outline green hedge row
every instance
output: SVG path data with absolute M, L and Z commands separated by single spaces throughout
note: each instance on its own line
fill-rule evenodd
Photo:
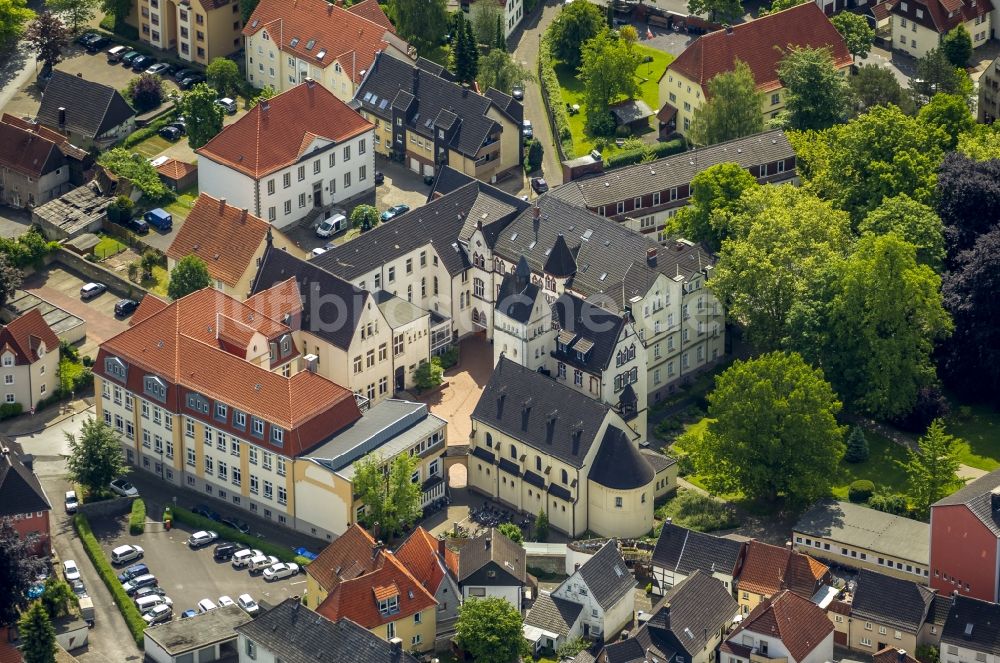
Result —
M 77 513 L 73 520 L 76 531 L 82 542 L 86 552 L 112 596 L 128 627 L 137 646 L 142 649 L 144 641 L 143 634 L 146 624 L 132 599 L 127 595 L 118 579 L 117 575 L 92 531 L 87 518 L 83 513 Z
M 216 531 L 221 539 L 244 544 L 259 550 L 267 555 L 276 557 L 283 562 L 294 562 L 303 567 L 311 562 L 307 558 L 295 555 L 293 550 L 258 538 L 251 534 L 245 534 L 235 529 L 223 524 L 196 514 L 181 507 L 173 506 L 169 508 L 173 520 L 186 524 L 198 530 Z
M 555 71 L 549 33 L 545 32 L 540 42 L 538 60 L 538 72 L 543 98 L 549 113 L 559 145 L 562 159 L 570 159 L 574 157 L 573 140 L 558 78 Z
M 144 127 L 135 131 L 131 134 L 122 142 L 121 146 L 125 148 L 130 148 L 143 141 L 156 135 L 164 127 L 173 122 L 178 112 L 174 110 L 163 115 Z
M 144 502 L 140 497 L 133 500 L 131 512 L 129 520 L 129 526 L 130 534 L 137 535 L 144 533 L 146 520 L 146 508 Z
M 659 159 L 667 156 L 685 151 L 684 139 L 679 138 L 669 141 L 642 148 L 619 152 L 605 159 L 605 169 L 608 170 L 635 164 L 647 160 L 650 156 L 654 159 Z

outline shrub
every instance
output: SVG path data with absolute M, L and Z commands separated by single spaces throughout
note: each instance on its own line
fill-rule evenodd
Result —
M 84 514 L 78 513 L 73 518 L 74 526 L 87 554 L 105 585 L 111 594 L 129 629 L 136 644 L 139 648 L 143 648 L 144 638 L 143 633 L 146 625 L 138 609 L 132 600 L 125 592 L 121 583 L 92 531 L 87 518 Z
M 611 169 L 640 163 L 646 155 L 646 150 L 644 149 L 638 149 L 619 152 L 609 157 L 604 161 L 606 169 Z
M 875 487 L 872 481 L 864 479 L 860 479 L 851 483 L 849 487 L 849 501 L 856 503 L 867 503 L 874 493 Z
M 121 145 L 125 148 L 129 148 L 154 136 L 165 126 L 172 122 L 175 119 L 176 111 L 172 111 L 158 118 L 144 127 L 135 131 L 126 138 Z
M 15 238 L 0 238 L 0 253 L 4 254 L 12 265 L 20 269 L 32 266 L 38 267 L 42 265 L 44 257 L 58 249 L 58 242 L 48 242 L 37 226 L 33 226 L 20 236 Z
M 415 379 L 417 388 L 422 391 L 435 387 L 441 384 L 443 380 L 443 369 L 440 357 L 433 357 L 429 362 L 425 361 L 419 365 L 415 372 Z
M 539 44 L 538 73 L 543 99 L 548 109 L 563 159 L 570 159 L 574 157 L 572 135 L 558 78 L 555 72 L 552 52 L 550 32 L 546 31 Z
M 294 562 L 304 566 L 308 564 L 309 560 L 295 555 L 294 551 L 258 538 L 251 534 L 245 534 L 233 528 L 205 517 L 200 516 L 182 507 L 172 506 L 171 510 L 172 520 L 199 530 L 209 530 L 216 531 L 223 538 L 230 541 L 241 543 L 260 550 L 266 555 L 273 556 L 284 562 Z
M 877 493 L 872 495 L 868 502 L 868 506 L 873 509 L 896 515 L 905 516 L 908 512 L 908 502 L 906 496 L 898 493 Z
M 923 387 L 918 393 L 916 404 L 910 412 L 895 422 L 899 428 L 912 433 L 923 434 L 927 429 L 931 422 L 937 419 L 946 419 L 950 413 L 950 404 L 947 399 L 937 387 Z
M 691 490 L 679 490 L 677 496 L 658 509 L 658 516 L 662 518 L 671 517 L 674 524 L 698 531 L 707 532 L 735 527 L 738 523 L 733 509 L 728 505 L 702 493 Z
M 686 151 L 686 145 L 684 139 L 680 138 L 676 138 L 669 141 L 663 142 L 658 142 L 650 146 L 647 146 L 647 150 L 657 159 L 674 154 L 680 153 Z
M 140 535 L 144 533 L 146 520 L 146 508 L 142 498 L 133 499 L 131 513 L 129 519 L 129 526 L 130 534 L 135 535 Z
M 8 419 L 12 417 L 20 415 L 23 411 L 23 406 L 19 403 L 6 403 L 0 404 L 0 421 Z
M 546 510 L 542 509 L 539 512 L 535 522 L 535 537 L 536 541 L 543 542 L 547 540 L 549 532 L 549 521 Z
M 159 204 L 173 199 L 174 195 L 161 181 L 155 169 L 146 158 L 141 155 L 133 153 L 125 148 L 115 148 L 102 154 L 97 161 L 103 166 L 118 176 L 126 178 L 139 188 L 151 202 Z
M 648 594 L 652 593 L 653 586 L 651 582 L 649 582 L 645 587 L 644 591 Z
M 441 367 L 446 370 L 457 364 L 459 359 L 459 346 L 450 346 L 445 352 L 440 355 L 440 359 Z

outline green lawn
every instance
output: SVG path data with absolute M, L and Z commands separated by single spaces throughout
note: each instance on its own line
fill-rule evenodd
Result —
M 958 447 L 960 462 L 975 468 L 990 471 L 1000 468 L 1000 412 L 990 405 L 977 405 L 961 406 L 956 399 L 952 398 L 953 407 L 952 413 L 947 420 L 947 432 L 962 440 Z
M 142 286 L 146 288 L 151 292 L 163 298 L 167 298 L 167 287 L 169 280 L 169 274 L 165 267 L 157 265 L 153 267 L 152 272 L 153 279 L 147 279 L 142 282 Z
M 115 255 L 129 247 L 113 237 L 105 235 L 102 235 L 99 242 L 94 249 L 94 253 L 100 261 L 108 257 Z
M 581 112 L 568 117 L 573 136 L 574 154 L 585 155 L 595 148 L 595 140 L 586 135 L 584 128 L 586 119 L 583 97 L 583 86 L 575 71 L 563 63 L 556 63 L 555 69 L 560 85 L 564 102 L 571 105 L 578 104 L 581 108 Z M 655 113 L 660 107 L 658 95 L 658 79 L 670 62 L 674 59 L 673 55 L 659 50 L 637 44 L 636 49 L 643 57 L 648 56 L 654 58 L 648 63 L 641 63 L 636 70 L 636 75 L 640 83 L 640 98 L 645 101 Z M 605 157 L 617 151 L 613 140 L 604 151 Z M 651 130 L 655 130 L 653 123 L 656 119 L 651 117 Z
M 153 158 L 170 147 L 171 143 L 158 135 L 154 135 L 138 144 L 133 146 L 132 150 L 148 158 Z
M 199 192 L 196 186 L 178 194 L 175 200 L 163 208 L 179 220 L 184 220 L 192 209 Z

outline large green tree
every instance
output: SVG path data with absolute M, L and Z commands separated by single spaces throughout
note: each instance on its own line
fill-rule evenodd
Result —
M 957 447 L 959 440 L 946 432 L 944 422 L 939 419 L 931 423 L 925 435 L 920 438 L 916 450 L 908 449 L 908 459 L 904 466 L 908 476 L 907 488 L 908 495 L 917 514 L 925 519 L 929 514 L 931 505 L 961 487 L 962 481 L 957 474 L 960 464 Z
M 763 116 L 761 111 L 762 95 L 758 90 L 752 72 L 747 64 L 737 60 L 732 71 L 719 74 L 709 80 L 705 102 L 694 111 L 690 132 L 692 141 L 700 145 L 709 145 L 734 139 L 761 132 L 763 128 Z
M 218 134 L 222 129 L 223 125 L 224 111 L 220 105 L 216 103 L 217 91 L 205 83 L 199 83 L 185 93 L 180 105 L 182 113 L 186 119 L 186 125 L 188 138 L 191 148 L 196 149 L 204 145 Z
M 817 274 L 845 251 L 850 239 L 850 228 L 848 216 L 806 190 L 789 185 L 754 187 L 745 193 L 729 218 L 730 236 L 723 241 L 719 260 L 709 286 L 726 306 L 731 318 L 745 327 L 750 339 L 765 350 L 783 347 L 790 332 L 790 315 L 794 307 L 809 291 Z
M 869 25 L 868 21 L 863 15 L 848 11 L 842 11 L 833 17 L 831 21 L 844 40 L 848 50 L 854 58 L 867 56 L 874 42 L 875 36 L 875 30 Z
M 502 10 L 500 4 L 495 2 L 477 2 L 472 5 L 469 17 L 477 44 L 481 44 L 489 46 L 495 46 L 496 40 L 496 28 L 499 18 L 502 22 Z
M 48 0 L 47 7 L 51 10 L 63 15 L 71 30 L 75 34 L 80 28 L 88 23 L 95 15 L 98 4 L 98 0 Z
M 675 216 L 671 225 L 671 230 L 690 240 L 703 243 L 714 252 L 720 249 L 723 241 L 730 236 L 729 216 L 737 202 L 745 192 L 759 186 L 756 179 L 745 167 L 733 162 L 727 162 L 711 166 L 695 175 L 691 182 L 691 191 L 687 206 L 681 208 Z
M 130 0 L 99 0 L 99 7 L 102 12 L 107 15 L 113 16 L 115 21 L 115 31 L 119 32 L 125 24 L 124 23 L 125 18 L 130 14 L 133 2 Z
M 390 12 L 395 24 L 397 32 L 420 51 L 427 50 L 439 44 L 443 38 L 449 25 L 447 5 L 446 0 L 390 0 Z
M 604 19 L 599 8 L 591 2 L 575 2 L 564 6 L 549 28 L 549 32 L 553 49 L 556 56 L 574 70 L 581 64 L 583 45 L 598 34 L 604 26 Z
M 830 265 L 839 274 L 829 299 L 828 337 L 821 351 L 820 363 L 841 396 L 851 407 L 879 418 L 894 418 L 907 414 L 916 404 L 919 390 L 935 381 L 935 369 L 931 357 L 935 342 L 950 334 L 952 323 L 942 304 L 940 277 L 929 267 L 916 262 L 916 248 L 894 233 L 882 235 L 867 235 L 858 240 L 853 253 L 842 265 Z
M 911 89 L 922 103 L 937 93 L 956 94 L 967 99 L 971 98 L 973 91 L 973 84 L 965 70 L 953 64 L 941 48 L 933 48 L 916 61 L 916 76 L 909 81 Z
M 389 538 L 401 533 L 421 516 L 421 484 L 412 481 L 412 476 L 417 468 L 417 458 L 401 453 L 387 463 L 377 454 L 369 454 L 354 464 L 353 490 L 365 507 L 359 520 L 369 529 L 378 528 L 380 538 Z
M 176 300 L 194 292 L 210 286 L 211 280 L 205 261 L 196 255 L 190 254 L 180 259 L 171 272 L 166 294 L 173 300 Z
M 837 70 L 830 50 L 824 47 L 819 49 L 807 48 L 792 48 L 781 60 L 778 67 L 778 75 L 785 89 L 785 106 L 790 127 L 799 130 L 824 129 L 843 121 L 848 114 L 850 103 L 850 89 L 846 79 Z
M 144 72 L 130 80 L 126 90 L 126 97 L 130 100 L 133 107 L 141 113 L 159 107 L 166 96 L 166 89 L 163 79 L 158 75 Z
M 855 101 L 859 110 L 863 112 L 877 105 L 886 105 L 893 104 L 908 112 L 912 109 L 913 104 L 911 96 L 905 91 L 898 81 L 892 70 L 875 64 L 861 64 L 857 69 L 857 73 L 849 79 Z
M 0 518 L 0 626 L 13 624 L 17 619 L 18 615 L 28 604 L 27 591 L 37 576 L 46 566 L 45 560 L 35 554 L 35 547 L 38 542 L 37 534 L 21 537 L 14 527 L 11 518 Z
M 707 14 L 711 21 L 716 22 L 731 23 L 742 17 L 744 13 L 744 9 L 740 0 L 688 0 L 688 11 L 693 14 Z
M 609 125 L 605 118 L 609 113 L 608 107 L 619 100 L 634 98 L 638 91 L 638 84 L 634 73 L 641 60 L 641 56 L 637 52 L 626 40 L 620 39 L 605 27 L 599 34 L 584 44 L 581 65 L 579 69 L 579 79 L 583 82 L 588 125 L 595 134 L 594 128 Z
M 108 425 L 91 417 L 84 422 L 78 436 L 66 431 L 65 436 L 69 445 L 70 452 L 67 462 L 68 475 L 73 482 L 81 485 L 91 493 L 101 493 L 107 491 L 110 482 L 125 473 L 126 468 L 119 435 Z
M 7 46 L 24 35 L 26 25 L 36 14 L 27 7 L 27 0 L 0 0 L 0 46 Z
M 55 630 L 49 616 L 41 602 L 34 602 L 21 617 L 18 622 L 18 629 L 21 640 L 21 655 L 26 663 L 55 663 L 57 646 Z
M 141 190 L 144 196 L 151 201 L 160 202 L 171 197 L 170 192 L 159 178 L 157 171 L 150 163 L 149 159 L 128 149 L 117 147 L 103 153 L 97 158 L 100 164 L 115 174 L 126 178 Z
M 366 204 L 362 204 L 355 207 L 351 212 L 350 219 L 353 227 L 359 229 L 363 232 L 375 227 L 380 222 L 380 216 L 377 208 L 371 205 Z
M 207 66 L 205 73 L 208 84 L 220 94 L 234 99 L 244 84 L 244 79 L 240 73 L 238 65 L 233 60 L 222 57 L 216 57 Z
M 36 54 L 38 61 L 42 62 L 46 67 L 51 68 L 63 59 L 63 51 L 69 46 L 70 33 L 59 17 L 50 11 L 46 10 L 40 13 L 35 20 L 28 25 L 25 35 L 26 39 Z
M 974 119 L 964 98 L 957 95 L 938 93 L 925 105 L 919 111 L 918 118 L 927 125 L 941 129 L 943 134 L 942 149 L 947 152 L 955 149 L 961 135 L 972 130 L 975 125 Z
M 21 270 L 12 263 L 7 255 L 0 254 L 0 306 L 5 305 L 9 298 L 13 296 L 17 288 L 21 286 L 23 278 Z
M 456 625 L 456 641 L 459 647 L 477 663 L 511 663 L 528 654 L 528 645 L 523 635 L 523 619 L 519 610 L 502 597 L 475 598 L 465 601 L 459 608 L 459 615 Z
M 963 68 L 967 67 L 973 51 L 972 40 L 971 36 L 964 24 L 960 23 L 957 26 L 945 34 L 941 41 L 941 48 L 948 59 L 956 68 Z
M 859 225 L 857 230 L 863 235 L 882 235 L 893 232 L 916 248 L 917 261 L 938 270 L 945 256 L 942 221 L 932 208 L 911 198 L 904 193 L 894 197 L 885 199 L 879 206 L 866 215 Z
M 796 353 L 772 352 L 750 360 L 736 362 L 717 378 L 715 388 L 708 397 L 711 422 L 693 452 L 694 464 L 711 490 L 722 493 L 741 492 L 749 498 L 772 501 L 783 495 L 789 501 L 807 503 L 828 494 L 832 477 L 844 453 L 844 432 L 835 419 L 842 405 L 820 369 L 811 367 Z
M 510 54 L 503 50 L 495 48 L 480 58 L 479 63 L 478 79 L 481 90 L 485 91 L 492 87 L 509 95 L 514 86 L 534 79 L 534 75 L 515 61 Z
M 977 161 L 986 161 L 1000 158 L 1000 124 L 995 123 L 990 125 L 975 125 L 973 129 L 959 137 L 957 151 Z

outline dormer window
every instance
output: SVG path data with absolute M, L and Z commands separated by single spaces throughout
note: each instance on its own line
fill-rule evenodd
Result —
M 123 361 L 116 357 L 109 357 L 105 359 L 105 372 L 113 376 L 122 381 L 127 380 L 127 367 Z M 9 366 L 13 365 L 13 354 L 4 356 L 4 366 Z M 8 357 L 9 355 L 10 363 L 8 363 Z
M 37 354 L 39 358 L 44 357 L 45 353 L 45 348 L 44 344 L 40 344 L 37 350 Z
M 900 10 L 904 12 L 908 11 L 908 3 L 904 1 L 900 3 Z
M 15 365 L 15 359 L 13 353 L 8 352 L 3 354 L 2 363 L 4 367 L 10 367 Z
M 384 596 L 387 591 L 396 591 L 395 586 L 389 587 L 375 587 L 374 589 L 377 597 L 381 595 L 385 597 L 378 600 L 379 611 L 381 615 L 389 615 L 399 611 L 399 597 L 397 593 L 389 596 Z
M 274 444 L 279 447 L 283 446 L 283 442 L 284 430 L 278 427 L 272 426 L 271 433 L 271 439 Z
M 252 434 L 258 437 L 262 437 L 264 432 L 264 421 L 254 416 L 252 419 Z
M 144 392 L 145 394 L 165 403 L 167 387 L 165 381 L 158 377 L 154 376 L 144 376 Z

